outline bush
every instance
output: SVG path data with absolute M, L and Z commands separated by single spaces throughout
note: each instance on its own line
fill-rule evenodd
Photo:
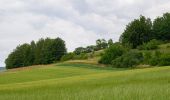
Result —
M 170 48 L 170 45 L 167 45 L 167 48 Z
M 65 61 L 73 59 L 73 58 L 75 54 L 73 53 L 69 53 L 67 54 L 63 56 L 62 55 L 61 61 Z
M 160 51 L 155 51 L 155 52 L 151 58 L 150 57 L 149 63 L 150 65 L 155 66 L 159 64 L 160 60 L 160 56 L 162 55 Z
M 113 45 L 106 49 L 106 50 L 103 55 L 102 54 L 100 61 L 99 59 L 99 63 L 106 64 L 111 64 L 112 60 L 113 60 L 120 56 L 126 52 L 126 49 L 121 45 L 113 44 L 115 45 Z
M 86 49 L 87 48 L 81 47 L 79 47 L 75 49 L 74 52 L 76 55 L 80 55 L 81 53 L 85 53 Z
M 164 53 L 162 53 L 158 51 L 156 51 L 154 55 L 150 60 L 150 65 L 155 66 L 157 65 L 162 66 L 169 66 L 170 64 L 170 54 Z
M 155 39 L 151 40 L 151 41 L 147 43 L 142 43 L 144 44 L 137 47 L 139 50 L 153 50 L 158 49 L 158 46 L 160 43 L 161 42 Z
M 63 56 L 62 55 L 61 61 L 75 60 L 81 60 L 88 59 L 88 55 L 86 53 L 82 53 L 78 55 L 77 55 L 74 53 L 69 53 L 67 54 Z
M 159 61 L 158 65 L 161 66 L 169 66 L 170 64 L 170 54 L 162 54 Z
M 149 64 L 149 62 L 152 57 L 152 53 L 148 51 L 146 53 L 145 51 L 143 55 L 144 59 L 144 63 L 146 64 Z
M 112 61 L 112 65 L 113 67 L 122 68 L 126 68 L 133 67 L 139 64 L 143 61 L 143 54 L 140 52 L 134 51 L 132 52 L 132 51 L 125 54 L 120 57 L 119 57 Z
M 88 55 L 85 53 L 81 53 L 80 55 L 76 55 L 72 58 L 76 60 L 81 60 L 88 59 Z

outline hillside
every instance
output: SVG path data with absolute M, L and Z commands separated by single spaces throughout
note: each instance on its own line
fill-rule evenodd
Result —
M 170 88 L 170 66 L 164 67 L 158 67 L 142 69 L 116 69 L 108 67 L 108 68 L 104 67 L 104 68 L 97 65 L 74 63 L 76 62 L 69 62 L 57 64 L 28 67 L 15 69 L 0 73 L 0 99 L 3 100 L 108 100 L 112 99 L 119 100 L 170 100 L 169 94 Z
M 29 99 L 36 100 L 94 100 L 108 100 L 112 99 L 117 100 L 169 100 L 170 88 L 170 66 L 154 66 L 156 67 L 141 64 L 136 67 L 132 68 L 115 68 L 111 65 L 98 64 L 98 62 L 105 50 L 100 50 L 92 53 L 86 53 L 87 58 L 83 60 L 82 59 L 70 60 L 53 64 L 45 65 L 39 65 L 17 68 L 8 70 L 0 73 L 0 100 L 31 100 Z M 170 49 L 170 43 L 168 43 L 159 45 L 157 49 L 150 50 L 146 50 L 132 49 L 129 51 L 139 51 L 143 53 L 148 52 L 154 53 L 155 51 L 159 51 L 163 53 L 169 53 Z

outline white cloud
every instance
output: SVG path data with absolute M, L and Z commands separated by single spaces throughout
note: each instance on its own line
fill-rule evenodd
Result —
M 162 14 L 162 13 L 170 11 L 170 0 L 149 0 L 151 1 L 145 0 L 0 0 L 0 66 L 4 65 L 4 61 L 8 54 L 19 44 L 27 42 L 29 43 L 32 40 L 37 40 L 43 37 L 49 37 L 54 38 L 59 37 L 63 38 L 66 42 L 69 51 L 71 51 L 75 48 L 79 46 L 86 46 L 92 44 L 94 44 L 96 39 L 101 38 L 107 38 L 105 39 L 113 38 L 114 41 L 117 41 L 120 35 L 123 31 L 127 23 L 133 19 L 138 17 L 141 14 L 145 15 L 148 17 L 154 18 Z

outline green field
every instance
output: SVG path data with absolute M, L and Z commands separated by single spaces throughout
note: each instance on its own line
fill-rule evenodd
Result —
M 170 100 L 170 67 L 160 67 L 140 69 L 123 69 L 101 68 L 96 65 L 80 64 L 53 64 L 46 66 L 41 66 L 26 68 L 16 69 L 5 72 L 0 73 L 0 100 Z

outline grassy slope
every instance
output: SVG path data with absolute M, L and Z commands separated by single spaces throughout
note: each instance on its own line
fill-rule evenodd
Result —
M 100 57 L 100 53 L 104 51 L 103 50 L 95 52 L 94 58 L 85 60 L 80 60 L 68 61 L 68 62 L 55 65 L 55 64 L 50 65 L 46 66 L 32 66 L 34 67 L 16 69 L 5 72 L 0 73 L 0 100 L 170 100 L 170 67 L 160 67 L 141 69 L 120 69 L 106 68 L 100 65 L 102 67 L 98 67 L 97 63 L 97 59 L 101 58 Z M 158 50 L 169 53 L 170 48 L 166 48 L 169 44 L 164 44 L 159 46 L 160 47 Z
M 118 69 L 102 68 L 98 68 L 94 65 L 80 64 L 75 64 L 67 64 L 49 65 L 45 67 L 43 66 L 36 68 L 17 69 L 6 72 L 0 74 L 0 100 L 115 100 L 170 100 L 170 67 L 160 67 L 141 69 Z

